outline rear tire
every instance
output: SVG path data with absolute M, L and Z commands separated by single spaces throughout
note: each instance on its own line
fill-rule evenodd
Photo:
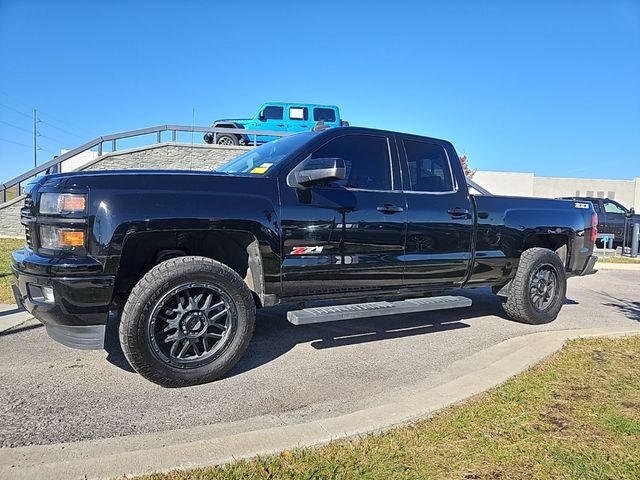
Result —
M 185 256 L 167 260 L 153 267 L 134 287 L 124 307 L 119 329 L 120 342 L 125 356 L 133 368 L 145 378 L 164 387 L 180 387 L 210 382 L 220 378 L 235 365 L 245 352 L 253 333 L 255 318 L 255 306 L 251 292 L 237 273 L 225 265 L 206 257 Z
M 508 297 L 503 304 L 504 310 L 513 320 L 524 323 L 537 325 L 548 323 L 556 319 L 564 303 L 566 294 L 566 277 L 563 263 L 559 256 L 554 252 L 548 249 L 535 247 L 527 250 L 522 253 L 516 274 L 512 282 Z

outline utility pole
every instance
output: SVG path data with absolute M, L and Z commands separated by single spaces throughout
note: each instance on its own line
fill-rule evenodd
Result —
M 34 168 L 37 167 L 37 111 L 34 107 L 33 112 L 33 156 Z

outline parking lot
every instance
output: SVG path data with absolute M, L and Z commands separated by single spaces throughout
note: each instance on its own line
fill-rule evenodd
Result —
M 57 443 L 190 428 L 213 423 L 225 423 L 252 418 L 267 419 L 273 424 L 287 424 L 347 413 L 384 402 L 419 383 L 438 381 L 438 374 L 451 363 L 507 339 L 541 330 L 605 327 L 631 327 L 640 323 L 640 302 L 638 298 L 640 270 L 601 270 L 598 274 L 569 280 L 568 300 L 556 322 L 543 326 L 532 326 L 515 323 L 504 318 L 498 299 L 484 289 L 464 291 L 474 302 L 474 306 L 466 309 L 296 327 L 289 324 L 282 309 L 265 311 L 259 315 L 254 338 L 246 356 L 223 380 L 206 385 L 181 389 L 164 389 L 146 381 L 132 371 L 115 344 L 109 345 L 109 352 L 71 350 L 49 339 L 41 325 L 33 320 L 0 334 L 0 437 L 2 447 Z

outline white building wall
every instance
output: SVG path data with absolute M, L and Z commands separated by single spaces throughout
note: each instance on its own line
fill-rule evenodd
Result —
M 61 172 L 69 172 L 77 169 L 90 162 L 94 160 L 98 157 L 98 152 L 91 150 L 86 150 L 62 162 L 61 167 Z M 69 150 L 61 149 L 61 155 L 62 155 L 70 151 Z
M 545 196 L 549 197 L 568 196 L 592 196 L 602 198 L 609 198 L 614 199 L 619 202 L 628 207 L 634 206 L 635 196 L 635 186 L 634 181 L 620 180 L 594 179 L 561 178 L 555 177 L 536 177 L 534 181 L 534 196 Z
M 593 179 L 551 177 L 539 177 L 531 173 L 477 171 L 473 177 L 474 181 L 494 194 L 501 195 L 531 196 L 552 198 L 570 196 L 590 196 L 614 199 L 628 208 L 633 207 L 640 212 L 640 177 L 630 180 Z
M 503 172 L 481 171 L 476 171 L 473 177 L 474 181 L 489 191 L 494 194 L 513 196 L 534 196 L 534 173 Z

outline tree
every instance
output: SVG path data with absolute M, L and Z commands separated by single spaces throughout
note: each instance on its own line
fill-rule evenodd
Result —
M 460 160 L 464 173 L 466 177 L 471 179 L 475 173 L 476 170 L 472 170 L 469 165 L 467 155 L 465 154 L 461 156 L 460 155 Z

